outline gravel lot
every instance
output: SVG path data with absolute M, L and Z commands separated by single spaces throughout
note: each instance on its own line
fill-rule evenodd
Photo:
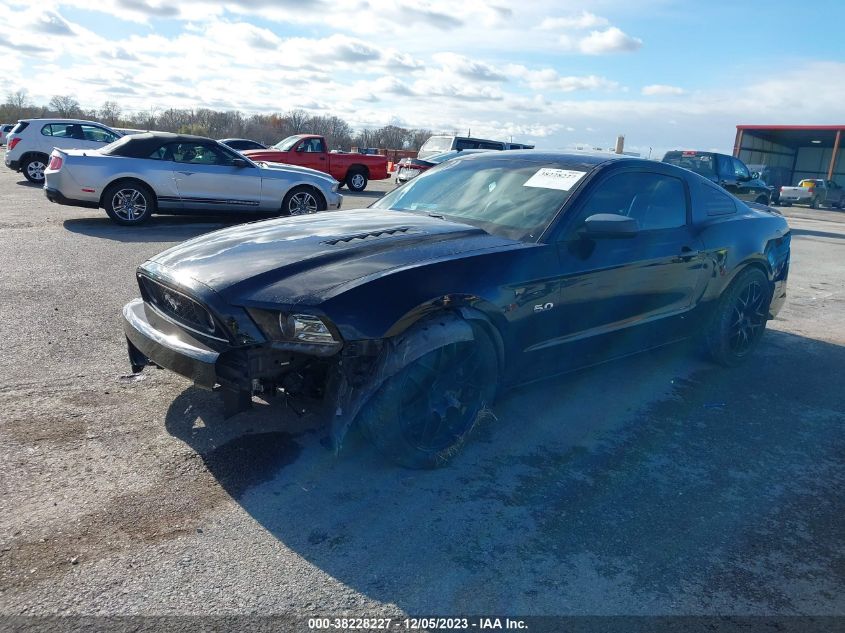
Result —
M 405 471 L 385 463 L 353 433 L 338 459 L 320 446 L 320 425 L 274 403 L 224 422 L 217 395 L 204 391 L 165 371 L 146 371 L 138 381 L 130 378 L 120 318 L 120 307 L 137 294 L 133 273 L 138 264 L 165 247 L 224 225 L 218 218 L 157 217 L 146 227 L 127 229 L 111 224 L 104 212 L 53 206 L 19 175 L 0 170 L 0 487 L 0 614 L 282 614 L 783 614 L 845 614 L 845 387 L 845 212 L 786 209 L 794 235 L 789 301 L 751 364 L 728 371 L 698 360 L 682 345 L 507 393 L 495 409 L 498 419 L 487 422 L 452 465 L 434 472 Z M 391 186 L 385 181 L 363 195 L 346 195 L 345 207 L 364 206 Z

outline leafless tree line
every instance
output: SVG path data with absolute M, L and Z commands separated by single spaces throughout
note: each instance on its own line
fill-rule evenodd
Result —
M 83 109 L 73 95 L 54 95 L 46 106 L 35 106 L 24 89 L 8 94 L 6 101 L 0 107 L 0 122 L 14 122 L 22 118 L 41 118 L 55 116 L 65 118 L 80 118 L 102 122 L 112 127 L 185 133 L 216 138 L 248 138 L 271 145 L 292 134 L 313 133 L 325 136 L 330 149 L 349 150 L 353 147 L 370 147 L 417 150 L 433 132 L 425 129 L 409 129 L 393 125 L 355 130 L 343 119 L 332 115 L 313 115 L 304 110 L 295 109 L 286 113 L 245 115 L 239 111 L 219 111 L 206 108 L 186 109 L 162 109 L 152 108 L 148 111 L 132 112 L 124 110 L 116 101 L 105 101 L 99 109 Z

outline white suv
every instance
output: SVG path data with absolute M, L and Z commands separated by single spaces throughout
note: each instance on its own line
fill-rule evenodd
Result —
M 5 165 L 14 171 L 22 171 L 28 181 L 38 184 L 44 183 L 44 171 L 49 161 L 49 156 L 53 148 L 66 149 L 98 149 L 122 137 L 121 133 L 99 123 L 81 120 L 65 119 L 28 119 L 19 121 L 8 135 L 5 156 Z

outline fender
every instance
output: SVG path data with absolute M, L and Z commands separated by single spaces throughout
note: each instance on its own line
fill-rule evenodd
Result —
M 327 386 L 326 403 L 335 409 L 330 424 L 330 442 L 335 454 L 339 452 L 345 435 L 361 409 L 385 381 L 419 358 L 447 344 L 474 340 L 474 333 L 471 325 L 455 313 L 444 312 L 418 321 L 415 325 L 394 339 L 387 340 L 375 360 L 365 384 L 353 385 L 351 375 L 355 368 L 351 358 L 341 360 L 334 367 Z

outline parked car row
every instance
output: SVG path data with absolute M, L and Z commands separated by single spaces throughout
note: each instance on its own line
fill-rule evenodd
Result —
M 329 152 L 324 138 L 316 135 L 298 135 L 287 138 L 270 148 L 249 139 L 223 139 L 216 143 L 242 153 L 253 165 L 257 162 L 281 163 L 312 169 L 329 175 L 355 192 L 364 190 L 369 180 L 387 179 L 387 157 L 376 155 L 348 154 Z M 124 136 L 122 132 L 94 122 L 68 119 L 29 119 L 19 121 L 10 131 L 8 145 L 5 154 L 5 165 L 11 169 L 22 172 L 29 181 L 38 184 L 44 182 L 45 172 L 52 150 L 98 150 Z M 132 130 L 130 135 L 136 135 L 138 131 Z
M 253 161 L 220 142 L 202 137 L 159 132 L 149 132 L 125 136 L 94 152 L 81 149 L 54 149 L 45 171 L 45 194 L 50 201 L 66 205 L 104 208 L 111 219 L 120 224 L 129 225 L 143 223 L 155 212 L 215 211 L 228 210 L 295 215 L 339 208 L 342 201 L 337 182 L 327 174 L 301 167 Z

